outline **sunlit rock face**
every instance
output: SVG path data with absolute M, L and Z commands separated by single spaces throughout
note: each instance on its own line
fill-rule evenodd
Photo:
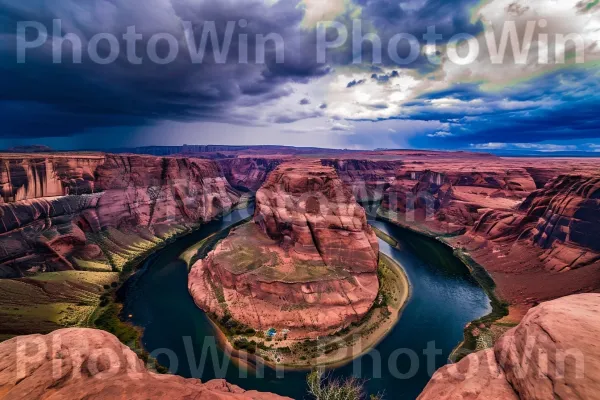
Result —
M 205 258 L 194 265 L 189 278 L 190 291 L 199 307 L 220 317 L 227 315 L 253 328 L 262 330 L 270 328 L 290 329 L 290 337 L 310 338 L 334 332 L 362 318 L 372 306 L 379 288 L 377 273 L 378 259 L 378 242 L 366 219 L 365 212 L 331 167 L 324 167 L 317 161 L 296 161 L 282 164 L 274 170 L 256 195 L 256 209 L 253 222 L 238 227 Z
M 519 325 L 505 334 L 492 349 L 470 355 L 457 364 L 450 365 L 438 370 L 418 400 L 447 400 L 468 398 L 494 400 L 596 399 L 600 388 L 600 349 L 596 344 L 600 329 L 600 294 L 584 294 L 566 297 L 542 304 L 530 310 Z
M 149 372 L 137 355 L 115 337 L 104 331 L 89 329 L 61 329 L 46 335 L 22 336 L 0 343 L 0 398 L 7 400 L 34 399 L 62 400 L 95 399 L 145 399 L 154 398 L 246 400 L 270 400 L 287 399 L 273 394 L 244 390 L 223 380 L 215 380 L 204 383 L 196 379 L 186 379 L 172 375 L 160 375 Z
M 210 220 L 227 211 L 239 201 L 239 193 L 230 186 L 216 163 L 208 160 L 125 155 L 59 155 L 53 156 L 32 155 L 0 159 L 3 200 L 0 204 L 0 277 L 15 277 L 31 272 L 86 268 L 95 270 L 120 269 L 128 262 L 158 245 L 168 238 L 188 230 L 196 224 Z

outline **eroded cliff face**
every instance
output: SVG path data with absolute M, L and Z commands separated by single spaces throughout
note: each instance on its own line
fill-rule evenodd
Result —
M 35 335 L 19 337 L 0 343 L 0 399 L 12 400 L 31 399 L 63 400 L 74 399 L 136 399 L 163 398 L 178 399 L 269 400 L 286 399 L 274 394 L 243 390 L 222 380 L 215 380 L 204 383 L 196 379 L 186 379 L 172 375 L 158 375 L 147 371 L 143 363 L 134 352 L 119 342 L 117 338 L 107 332 L 89 329 L 64 329 L 55 331 L 47 335 Z
M 474 260 L 485 266 L 495 279 L 500 295 L 511 303 L 524 305 L 525 309 L 539 302 L 570 294 L 600 290 L 600 243 L 597 239 L 600 234 L 600 175 L 562 175 L 552 180 L 542 189 L 535 191 L 516 209 L 509 211 L 488 210 L 466 235 L 450 240 L 453 244 L 469 251 Z
M 382 203 L 382 210 L 385 214 L 390 212 L 393 219 L 411 227 L 436 235 L 464 233 L 467 227 L 473 227 L 486 209 L 508 210 L 514 207 L 536 188 L 534 181 L 524 169 L 477 166 L 467 167 L 448 165 L 438 166 L 434 169 L 422 171 L 423 166 L 411 165 L 400 171 L 397 177 L 385 193 Z
M 600 334 L 600 294 L 585 294 L 566 297 L 542 304 L 530 310 L 518 326 L 505 334 L 492 349 L 470 355 L 458 363 L 441 368 L 434 376 L 418 400 L 472 399 L 499 400 L 596 399 L 600 390 L 600 349 L 597 345 L 597 339 Z
M 283 160 L 278 158 L 273 158 L 259 157 L 255 158 L 245 157 L 233 158 L 217 160 L 222 169 L 225 177 L 234 188 L 244 191 L 256 192 L 266 180 L 268 176 Z
M 0 191 L 3 203 L 17 202 L 23 200 L 77 194 L 92 193 L 94 189 L 95 171 L 104 161 L 104 156 L 96 154 L 88 155 L 59 156 L 29 155 L 5 155 L 0 158 Z
M 322 166 L 319 161 L 286 162 L 274 170 L 257 194 L 254 221 L 236 229 L 205 258 L 194 265 L 189 277 L 189 289 L 199 307 L 221 318 L 227 316 L 258 330 L 275 329 L 290 329 L 289 338 L 311 338 L 335 332 L 362 318 L 372 306 L 379 289 L 377 273 L 378 259 L 378 241 L 367 222 L 364 209 L 357 204 L 355 198 L 339 178 L 333 168 Z
M 398 170 L 405 164 L 401 161 L 382 161 L 363 159 L 324 159 L 321 163 L 325 166 L 329 166 L 335 168 L 340 178 L 349 188 L 359 202 L 376 202 L 382 200 L 385 192 L 394 181 Z
M 231 188 L 215 162 L 205 160 L 122 155 L 95 155 L 88 158 L 80 156 L 49 156 L 42 159 L 35 157 L 0 160 L 0 165 L 5 165 L 2 174 L 4 203 L 0 204 L 0 277 L 18 277 L 29 272 L 80 269 L 100 271 L 121 269 L 125 264 L 155 247 L 170 237 L 188 230 L 196 224 L 209 220 L 230 209 L 239 199 L 239 193 Z

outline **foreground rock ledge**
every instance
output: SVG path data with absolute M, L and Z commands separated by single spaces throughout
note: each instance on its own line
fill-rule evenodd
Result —
M 469 399 L 502 400 L 593 399 L 597 399 L 600 392 L 600 347 L 597 342 L 600 335 L 600 294 L 584 294 L 571 296 L 545 303 L 530 310 L 520 324 L 502 337 L 492 349 L 470 355 L 457 364 L 444 367 L 438 371 L 420 396 L 419 400 Z
M 244 390 L 223 380 L 215 380 L 204 383 L 196 379 L 186 379 L 177 376 L 153 374 L 146 370 L 142 361 L 127 347 L 121 344 L 116 337 L 106 332 L 92 329 L 62 329 L 47 335 L 35 335 L 19 337 L 0 343 L 0 399 L 12 400 L 33 399 L 55 400 L 84 399 L 177 399 L 268 400 L 280 400 L 287 399 L 273 394 Z
M 362 319 L 371 308 L 377 296 L 379 285 L 377 274 L 379 249 L 376 236 L 368 224 L 365 212 L 332 168 L 310 161 L 296 161 L 282 164 L 273 171 L 256 196 L 256 210 L 253 222 L 237 228 L 204 259 L 194 265 L 189 277 L 189 289 L 197 305 L 220 318 L 232 319 L 260 331 L 272 328 L 279 330 L 288 329 L 288 339 L 314 338 L 331 334 Z

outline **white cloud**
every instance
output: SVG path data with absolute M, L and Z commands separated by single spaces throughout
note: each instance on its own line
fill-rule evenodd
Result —
M 507 145 L 506 143 L 501 143 L 492 142 L 488 143 L 476 144 L 471 144 L 470 147 L 476 149 L 491 150 L 504 149 L 508 146 Z
M 481 150 L 499 150 L 503 149 L 508 150 L 530 150 L 542 152 L 576 151 L 580 148 L 576 145 L 559 144 L 547 143 L 508 143 L 490 142 L 492 143 L 474 144 L 470 145 L 471 148 Z
M 454 136 L 451 132 L 445 131 L 438 131 L 438 132 L 426 135 L 429 137 L 434 138 L 444 138 Z
M 578 35 L 584 43 L 586 62 L 600 59 L 600 47 L 596 45 L 600 39 L 600 10 L 596 9 L 586 10 L 581 0 L 492 0 L 485 3 L 475 12 L 474 18 L 480 18 L 484 25 L 484 33 L 477 38 L 480 49 L 480 55 L 473 63 L 466 65 L 457 65 L 448 61 L 447 57 L 443 56 L 444 61 L 440 78 L 450 82 L 470 81 L 475 82 L 483 81 L 490 88 L 504 86 L 513 82 L 537 76 L 542 73 L 551 71 L 562 66 L 556 62 L 564 58 L 567 64 L 576 60 L 573 56 L 575 48 L 574 42 L 566 40 L 566 46 L 562 46 L 556 35 Z M 490 56 L 487 38 L 493 38 L 496 45 L 500 43 L 502 34 L 513 21 L 516 25 L 519 39 L 523 49 L 528 50 L 524 63 L 514 62 L 519 59 L 513 53 L 510 40 L 504 54 L 504 62 L 496 64 Z M 526 44 L 524 40 L 527 23 L 533 28 L 532 40 Z M 548 48 L 548 62 L 540 62 L 540 50 Z M 546 28 L 540 27 L 542 19 L 546 22 Z M 467 44 L 461 44 L 462 52 L 466 49 Z M 545 36 L 539 34 L 547 34 L 547 41 Z

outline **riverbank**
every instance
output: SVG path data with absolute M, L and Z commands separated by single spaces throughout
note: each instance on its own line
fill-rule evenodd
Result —
M 161 373 L 168 373 L 167 369 L 151 357 L 142 344 L 143 329 L 129 322 L 133 315 L 123 315 L 123 299 L 120 293 L 124 284 L 137 273 L 139 273 L 143 264 L 149 261 L 162 250 L 176 242 L 192 235 L 211 223 L 222 219 L 236 211 L 248 208 L 253 200 L 249 198 L 242 198 L 241 202 L 213 220 L 203 224 L 199 223 L 191 225 L 188 229 L 170 237 L 137 257 L 125 265 L 118 275 L 118 282 L 108 287 L 101 297 L 100 302 L 87 320 L 82 326 L 104 330 L 116 336 L 122 343 L 126 345 L 148 364 L 152 364 L 154 371 Z M 181 255 L 190 258 L 185 262 L 190 262 L 198 251 L 203 246 L 198 246 L 194 254 L 190 247 Z M 213 240 L 219 240 L 219 234 L 223 231 L 218 231 L 198 243 L 209 244 Z
M 377 213 L 378 219 L 433 239 L 452 249 L 454 256 L 462 262 L 489 298 L 492 309 L 490 313 L 467 324 L 464 329 L 464 337 L 462 342 L 458 344 L 449 357 L 450 361 L 457 362 L 471 353 L 492 347 L 496 340 L 512 327 L 516 326 L 516 322 L 503 320 L 509 315 L 509 305 L 497 295 L 495 283 L 485 268 L 474 261 L 467 252 L 452 245 L 447 239 L 457 235 L 440 236 L 426 229 L 414 224 L 402 224 L 389 212 L 385 212 L 380 209 Z
M 338 368 L 365 354 L 378 345 L 389 333 L 396 324 L 410 296 L 411 288 L 408 278 L 402 266 L 381 252 L 378 273 L 380 280 L 380 290 L 376 304 L 360 322 L 353 324 L 331 336 L 314 340 L 301 341 L 288 339 L 284 336 L 269 338 L 262 332 L 247 334 L 232 334 L 231 330 L 213 316 L 211 318 L 220 343 L 238 364 L 245 367 L 263 364 L 273 369 L 284 369 L 300 371 L 307 371 L 317 367 Z M 231 320 L 225 322 L 231 327 Z

